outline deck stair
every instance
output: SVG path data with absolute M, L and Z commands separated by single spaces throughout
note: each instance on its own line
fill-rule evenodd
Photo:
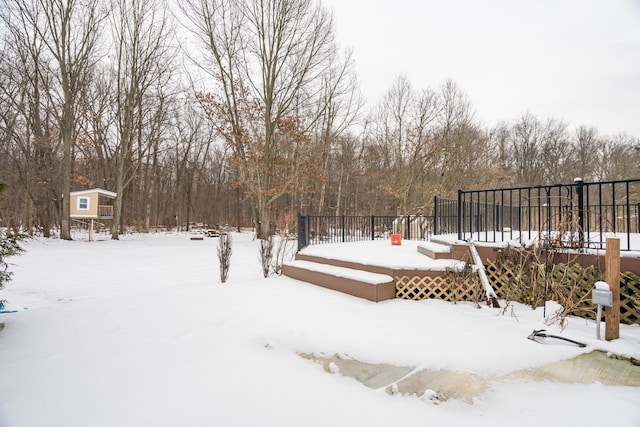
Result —
M 283 274 L 292 278 L 308 282 L 330 289 L 342 292 L 375 302 L 395 298 L 395 282 L 392 276 L 368 271 L 367 270 L 344 267 L 325 263 L 303 260 L 296 260 L 283 265 Z
M 417 251 L 422 254 L 427 256 L 433 259 L 451 259 L 452 255 L 451 248 L 450 246 L 445 244 L 427 241 L 421 242 L 417 245 Z
M 425 256 L 425 262 L 423 268 L 397 266 L 393 267 L 373 264 L 367 259 L 359 261 L 340 259 L 333 256 L 323 256 L 301 252 L 296 255 L 295 260 L 285 263 L 283 267 L 283 274 L 288 277 L 376 302 L 395 298 L 397 281 L 402 277 L 427 277 L 436 278 L 443 275 L 448 268 L 460 258 L 458 249 L 453 250 L 446 242 L 430 242 L 426 241 L 418 243 L 416 247 L 418 254 Z M 395 250 L 389 245 L 389 251 Z M 464 250 L 468 250 L 465 244 Z

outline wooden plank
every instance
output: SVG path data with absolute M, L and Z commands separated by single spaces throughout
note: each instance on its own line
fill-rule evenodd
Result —
M 606 281 L 613 295 L 613 306 L 605 308 L 605 340 L 609 341 L 619 338 L 620 308 L 620 242 L 619 238 L 606 238 L 606 244 L 605 267 L 606 277 Z
M 392 277 L 387 276 L 388 283 L 369 283 L 345 277 L 338 277 L 326 271 L 315 271 L 307 268 L 299 261 L 283 264 L 283 273 L 285 276 L 329 289 L 376 302 L 394 298 L 395 294 L 395 283 Z

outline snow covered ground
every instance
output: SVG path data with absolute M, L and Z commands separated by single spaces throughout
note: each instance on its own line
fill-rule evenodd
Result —
M 322 365 L 301 357 L 299 353 L 336 354 L 366 362 L 468 373 L 491 378 L 600 349 L 622 355 L 640 357 L 640 326 L 621 326 L 621 338 L 613 342 L 596 341 L 594 322 L 572 317 L 566 330 L 544 324 L 543 310 L 518 306 L 504 315 L 492 308 L 442 302 L 391 300 L 377 304 L 284 277 L 261 278 L 257 243 L 250 234 L 235 234 L 229 281 L 222 285 L 219 280 L 216 237 L 192 242 L 187 234 L 124 235 L 121 241 L 69 241 L 34 239 L 24 245 L 28 253 L 12 259 L 14 278 L 0 294 L 17 313 L 0 316 L 6 327 L 0 333 L 0 427 L 62 426 L 392 426 L 510 426 L 573 425 L 584 427 L 609 424 L 624 427 L 640 426 L 640 387 L 503 379 L 489 381 L 489 388 L 469 403 L 453 398 L 439 404 L 417 396 L 387 394 L 383 388 L 368 388 L 352 378 L 323 370 Z M 564 345 L 542 345 L 526 338 L 533 329 L 541 329 L 586 343 L 586 348 Z M 343 250 L 354 250 L 346 243 Z

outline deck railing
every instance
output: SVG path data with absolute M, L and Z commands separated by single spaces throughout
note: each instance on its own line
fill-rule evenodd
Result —
M 98 217 L 104 219 L 112 219 L 113 217 L 113 206 L 111 205 L 99 205 L 98 208 Z
M 434 198 L 432 215 L 422 216 L 321 216 L 299 215 L 298 226 L 298 245 L 299 249 L 311 244 L 381 239 L 388 239 L 391 233 L 400 233 L 404 239 L 428 239 L 430 235 L 453 234 L 463 241 L 471 239 L 482 242 L 499 242 L 515 240 L 527 242 L 537 242 L 557 247 L 579 249 L 604 249 L 607 237 L 614 236 L 620 238 L 622 251 L 640 251 L 640 179 L 589 183 L 577 180 L 572 184 L 567 184 L 483 190 L 459 191 L 457 200 Z
M 640 231 L 640 179 L 589 183 L 576 179 L 573 184 L 466 191 L 460 190 L 455 205 L 457 209 L 457 232 L 459 241 L 471 239 L 483 242 L 493 242 L 513 240 L 536 241 L 559 247 L 579 249 L 589 248 L 604 249 L 606 238 L 612 236 L 620 238 L 622 250 L 640 250 L 640 240 L 637 236 Z
M 406 239 L 427 239 L 432 229 L 433 218 L 429 216 L 353 216 L 315 216 L 298 214 L 298 250 L 312 244 L 346 242 L 382 239 L 389 239 L 391 233 L 399 233 Z

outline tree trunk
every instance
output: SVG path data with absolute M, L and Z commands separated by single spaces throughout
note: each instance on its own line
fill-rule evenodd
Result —
M 268 239 L 272 234 L 271 213 L 269 207 L 259 202 L 254 210 L 256 233 L 256 237 L 259 239 Z
M 124 163 L 123 159 L 120 159 L 117 169 L 116 184 L 116 191 L 117 195 L 114 204 L 114 211 L 113 222 L 111 230 L 111 238 L 114 240 L 119 240 L 119 236 L 122 213 L 123 200 L 124 192 Z
M 74 118 L 73 110 L 63 113 L 61 134 L 63 146 L 62 177 L 62 206 L 61 221 L 60 238 L 63 240 L 71 240 L 70 227 L 70 189 L 71 167 L 71 155 L 73 116 Z

